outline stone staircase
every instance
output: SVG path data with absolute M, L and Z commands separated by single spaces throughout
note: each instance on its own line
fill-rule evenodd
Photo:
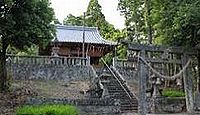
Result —
M 104 97 L 108 96 L 113 99 L 116 100 L 116 105 L 120 106 L 119 107 L 119 112 L 124 113 L 130 113 L 134 112 L 137 113 L 138 109 L 138 101 L 135 96 L 131 93 L 124 80 L 117 74 L 116 70 L 110 68 L 105 70 L 104 70 L 102 74 L 100 76 L 100 81 L 104 88 L 105 92 L 103 95 Z

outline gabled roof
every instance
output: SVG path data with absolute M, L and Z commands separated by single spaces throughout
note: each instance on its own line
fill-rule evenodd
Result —
M 98 44 L 112 45 L 116 45 L 116 43 L 114 42 L 103 39 L 99 33 L 98 29 L 95 27 L 91 27 L 75 26 L 68 26 L 60 25 L 56 25 L 56 31 L 57 29 L 56 35 L 58 42 L 62 42 L 79 43 L 83 43 L 83 30 L 85 30 L 85 43 Z

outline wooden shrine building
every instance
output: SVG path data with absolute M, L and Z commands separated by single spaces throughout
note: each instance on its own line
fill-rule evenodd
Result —
M 99 33 L 98 29 L 95 27 L 72 26 L 57 25 L 56 26 L 56 36 L 54 40 L 44 49 L 40 48 L 39 53 L 41 55 L 51 55 L 56 56 L 75 57 L 90 57 L 90 60 L 91 64 L 98 64 L 100 58 L 107 54 L 108 53 L 113 51 L 116 44 L 115 42 L 110 41 L 103 39 Z

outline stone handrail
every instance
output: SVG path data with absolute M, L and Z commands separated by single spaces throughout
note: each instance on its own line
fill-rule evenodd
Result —
M 113 71 L 107 64 L 103 59 L 101 59 L 102 61 L 106 66 L 111 73 L 117 81 L 119 84 L 123 89 L 127 95 L 128 95 L 129 99 L 134 99 L 132 97 L 126 89 L 123 84 L 121 80 L 117 77 Z
M 115 72 L 118 75 L 116 77 L 120 77 L 118 79 L 119 79 L 125 83 L 126 82 L 125 80 L 119 72 L 114 66 L 111 67 Z M 130 93 L 127 91 L 129 94 L 131 96 L 133 94 L 134 97 L 138 100 L 138 98 L 135 93 L 133 92 Z M 124 86 L 126 90 L 129 90 L 130 91 L 128 87 L 128 84 L 127 84 Z M 131 94 L 131 93 L 133 93 Z
M 46 65 L 44 64 L 62 65 L 89 65 L 89 58 L 77 57 L 71 57 L 57 56 L 59 57 L 53 56 L 21 56 L 11 55 L 7 55 L 8 58 L 6 59 L 11 60 L 12 65 L 13 64 L 33 64 L 38 65 L 42 64 Z

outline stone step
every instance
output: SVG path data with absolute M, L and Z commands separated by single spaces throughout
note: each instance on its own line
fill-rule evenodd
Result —
M 115 90 L 124 91 L 125 93 L 125 90 L 121 87 L 115 87 L 111 86 L 113 87 L 108 86 L 107 89 L 110 90 Z
M 116 95 L 129 97 L 127 93 L 125 91 L 121 90 L 109 90 L 107 91 L 111 94 L 115 94 Z
M 109 93 L 114 95 L 122 97 L 121 96 L 128 98 L 130 97 L 126 94 L 128 93 L 123 90 L 108 90 Z M 131 95 L 132 94 L 128 94 L 133 98 L 134 98 L 133 94 Z
M 126 93 L 123 89 L 117 88 L 108 88 L 108 91 L 113 92 L 126 94 Z
M 120 105 L 121 108 L 128 108 L 137 109 L 138 107 L 138 105 L 136 104 L 129 104 L 125 105 Z
M 109 80 L 114 80 L 114 81 L 117 81 L 117 79 L 118 79 L 119 81 L 124 82 L 125 81 L 120 78 L 119 76 L 116 76 L 114 77 L 112 74 L 108 74 L 106 73 L 106 75 L 102 77 L 106 79 L 109 79 Z M 116 79 L 116 78 L 118 78 Z
M 100 82 L 106 85 L 112 85 L 110 86 L 115 85 L 121 85 L 117 82 L 119 81 L 113 81 L 107 80 L 103 80 L 103 82 Z M 104 82 L 105 81 L 107 82 Z
M 124 107 L 126 108 L 120 108 L 121 112 L 133 111 L 137 111 L 139 109 L 135 108 L 128 108 Z
M 128 99 L 126 100 L 131 99 L 129 97 L 125 95 L 121 95 L 115 94 L 110 93 L 110 96 L 116 99 L 121 99 L 125 100 Z
M 118 84 L 120 83 L 116 80 L 112 80 L 108 79 L 109 83 L 108 86 L 110 83 L 114 84 Z
M 124 88 L 125 88 L 127 92 L 128 92 L 130 96 L 134 97 L 134 95 L 129 91 L 131 90 L 127 90 L 127 87 L 122 88 L 123 87 L 113 86 L 115 85 L 111 86 L 105 86 L 109 89 L 108 90 L 116 91 L 117 93 L 118 91 L 121 92 L 121 91 L 126 93 L 124 90 Z
M 125 104 L 123 105 L 128 104 L 134 104 L 135 105 L 136 104 L 137 106 L 138 102 L 133 100 L 134 101 L 127 100 L 129 101 L 123 100 L 122 99 L 121 104 Z
M 108 88 L 108 91 L 113 92 L 126 94 L 126 92 L 122 89 L 120 89 Z
M 122 87 L 113 85 L 106 85 L 108 86 L 104 85 L 105 88 L 109 88 L 110 90 L 115 89 L 120 89 L 124 90 Z
M 123 107 L 123 105 L 128 106 L 136 106 L 137 108 L 138 104 L 137 102 L 122 102 L 120 103 Z
M 121 113 L 126 113 L 122 115 L 138 115 L 140 114 L 129 114 L 131 113 L 137 113 L 138 111 L 139 110 L 135 110 L 125 109 L 121 109 Z M 127 113 L 128 113 L 128 114 L 127 114 Z
M 137 109 L 138 107 L 138 105 L 120 105 L 121 108 L 128 108 Z
M 110 85 L 105 87 L 108 87 L 106 88 L 115 89 L 122 89 L 123 91 L 123 88 L 118 86 Z
M 121 92 L 112 91 L 108 91 L 109 94 L 112 95 L 116 96 L 117 98 L 117 96 L 120 97 L 129 98 L 129 96 L 127 96 L 127 94 L 123 92 L 119 93 Z
M 116 79 L 111 73 L 109 76 L 109 72 L 105 72 L 107 73 L 103 75 L 107 75 L 106 77 L 102 77 L 106 79 L 103 81 L 107 81 L 101 83 L 105 86 L 104 87 L 108 89 L 108 93 L 110 94 L 111 98 L 118 99 L 120 100 L 120 110 L 123 112 L 130 111 L 130 112 L 134 111 L 137 112 L 138 106 L 138 102 L 136 98 L 134 98 L 134 95 L 131 93 L 129 89 L 124 82 L 119 76 L 115 76 L 118 78 Z M 131 95 L 129 96 L 133 97 L 133 98 L 129 99 L 131 98 L 127 95 Z M 121 84 L 119 83 L 120 81 L 121 83 Z M 122 84 L 123 86 L 120 85 Z M 127 93 L 128 91 L 128 94 Z
M 119 84 L 115 84 L 111 83 L 107 85 L 103 85 L 109 88 L 119 88 L 123 89 L 123 87 Z M 125 87 L 125 89 L 126 89 L 126 88 Z
M 120 107 L 120 109 L 122 112 L 129 111 L 137 111 L 139 109 L 136 107 Z
M 129 102 L 134 103 L 138 103 L 137 99 L 121 99 L 121 102 L 124 103 L 128 103 Z
M 130 107 L 133 108 L 131 107 L 136 108 L 138 107 L 138 104 L 132 104 L 128 103 L 130 104 L 121 104 L 120 107 Z

